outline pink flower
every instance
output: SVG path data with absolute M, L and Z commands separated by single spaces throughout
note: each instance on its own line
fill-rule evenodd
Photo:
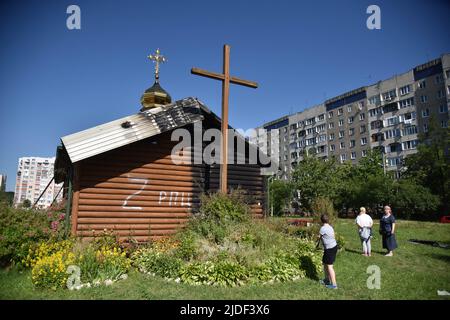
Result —
M 62 212 L 59 216 L 59 220 L 63 220 L 65 218 L 65 214 L 63 213 Z
M 59 221 L 53 221 L 51 224 L 51 228 L 53 231 L 57 231 L 59 225 Z

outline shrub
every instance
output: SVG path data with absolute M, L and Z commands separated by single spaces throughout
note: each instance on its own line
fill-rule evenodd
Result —
M 185 265 L 180 272 L 181 281 L 190 284 L 198 285 L 200 284 L 226 286 L 235 286 L 243 284 L 247 278 L 247 273 L 245 268 L 236 263 L 228 261 L 220 261 L 215 263 L 211 261 L 207 261 L 205 262 L 196 262 Z
M 340 234 L 336 233 L 335 235 L 336 241 L 338 245 L 339 250 L 345 250 L 346 241 L 344 237 Z
M 220 223 L 237 222 L 248 220 L 250 216 L 250 210 L 248 205 L 244 201 L 243 195 L 238 192 L 231 193 L 230 195 L 223 194 L 219 192 L 207 195 L 203 195 L 201 199 L 201 204 L 200 213 L 205 217 Z
M 76 259 L 75 255 L 69 250 L 63 249 L 52 254 L 48 256 L 44 256 L 36 262 L 32 270 L 32 282 L 35 286 L 40 287 L 50 288 L 55 290 L 56 288 L 65 286 L 66 283 L 69 276 L 66 272 L 69 265 L 75 264 Z
M 159 252 L 153 248 L 146 248 L 138 250 L 134 253 L 132 257 L 134 265 L 142 272 L 147 273 L 151 273 L 162 277 L 169 278 L 177 278 L 179 274 L 182 264 L 182 260 L 176 257 L 166 253 Z
M 296 254 L 300 262 L 300 268 L 305 271 L 307 277 L 313 279 L 319 279 L 319 278 L 323 272 L 322 256 L 322 252 L 320 250 L 316 250 L 314 241 L 304 240 L 300 240 L 297 247 Z
M 42 212 L 33 210 L 21 209 L 16 209 L 0 203 L 0 265 L 6 265 L 12 263 L 20 263 L 27 256 L 29 247 L 33 244 L 50 238 L 51 234 L 48 217 Z
M 122 274 L 127 273 L 131 265 L 131 261 L 126 256 L 126 252 L 116 246 L 112 247 L 104 246 L 96 251 L 96 259 L 99 266 L 95 280 L 99 280 L 101 281 L 109 279 L 112 280 L 118 280 Z
M 50 256 L 55 253 L 60 252 L 70 252 L 73 246 L 73 241 L 69 240 L 60 241 L 58 242 L 48 240 L 29 247 L 27 256 L 21 261 L 24 266 L 29 267 L 34 267 L 38 261 Z
M 189 230 L 185 232 L 180 233 L 177 237 L 178 242 L 178 246 L 175 250 L 175 256 L 176 256 L 181 259 L 186 261 L 190 261 L 192 259 L 197 257 L 197 254 L 198 246 L 197 246 L 195 234 Z
M 313 219 L 314 223 L 320 224 L 321 223 L 320 218 L 322 214 L 324 214 L 328 215 L 330 224 L 332 224 L 336 221 L 337 217 L 337 214 L 335 209 L 334 208 L 333 203 L 329 198 L 325 197 L 318 197 L 313 201 L 312 205 L 313 215 Z
M 126 252 L 116 245 L 110 246 L 104 245 L 98 248 L 99 242 L 89 244 L 84 246 L 71 240 L 64 240 L 55 242 L 50 241 L 42 242 L 30 248 L 27 256 L 22 263 L 26 266 L 32 267 L 32 283 L 39 287 L 55 288 L 64 286 L 69 276 L 66 272 L 69 265 L 76 265 L 80 267 L 81 277 L 81 282 L 88 282 L 103 281 L 108 279 L 113 280 L 117 280 L 128 271 L 131 265 L 130 259 L 126 258 Z

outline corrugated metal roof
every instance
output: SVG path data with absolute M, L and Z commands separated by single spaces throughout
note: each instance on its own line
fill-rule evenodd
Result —
M 203 120 L 202 111 L 210 113 L 211 111 L 195 98 L 187 98 L 176 102 L 169 105 L 144 111 L 103 124 L 80 132 L 65 136 L 61 138 L 63 144 L 66 149 L 72 163 L 127 145 L 134 142 L 148 138 L 184 125 L 198 121 Z

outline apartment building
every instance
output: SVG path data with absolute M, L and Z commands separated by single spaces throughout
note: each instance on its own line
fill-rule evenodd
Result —
M 48 158 L 38 157 L 23 157 L 18 159 L 18 165 L 15 190 L 14 205 L 18 205 L 23 203 L 27 198 L 33 205 L 48 185 L 47 189 L 41 197 L 36 205 L 36 207 L 43 209 L 49 207 L 55 198 L 56 196 L 56 201 L 60 201 L 62 198 L 62 191 L 60 192 L 63 184 L 56 184 L 52 181 L 54 168 L 55 157 Z
M 270 131 L 279 130 L 278 143 L 280 170 L 277 175 L 287 179 L 298 161 L 300 161 L 304 153 L 313 154 L 324 159 L 333 157 L 342 163 L 348 161 L 355 164 L 372 149 L 379 149 L 383 155 L 385 170 L 396 176 L 401 175 L 403 160 L 406 156 L 416 152 L 418 141 L 418 134 L 428 131 L 430 118 L 434 117 L 440 126 L 446 128 L 449 120 L 450 92 L 450 54 L 445 54 L 439 58 L 418 66 L 402 74 L 351 91 L 328 100 L 321 104 L 292 115 L 286 116 L 266 124 L 258 128 Z M 255 140 L 258 144 L 259 135 Z M 272 152 L 275 147 L 271 145 Z

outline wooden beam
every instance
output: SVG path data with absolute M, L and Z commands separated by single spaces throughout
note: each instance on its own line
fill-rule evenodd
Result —
M 224 79 L 224 75 L 208 71 L 198 68 L 193 68 L 191 69 L 191 73 L 193 74 L 202 76 L 217 80 L 219 80 L 223 81 Z M 246 86 L 252 88 L 258 88 L 258 84 L 255 82 L 238 78 L 236 77 L 230 77 L 230 83 Z

